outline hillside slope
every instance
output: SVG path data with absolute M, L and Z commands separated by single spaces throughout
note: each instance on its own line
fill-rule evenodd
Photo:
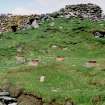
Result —
M 53 21 L 49 21 L 45 22 L 37 29 L 33 29 L 22 31 L 15 33 L 5 33 L 0 35 L 0 78 L 4 81 L 0 81 L 0 85 L 7 80 L 15 84 L 20 85 L 26 89 L 26 91 L 32 92 L 42 97 L 46 100 L 56 99 L 60 102 L 67 98 L 72 98 L 77 105 L 92 105 L 91 101 L 93 97 L 98 96 L 102 96 L 102 100 L 100 101 L 100 105 L 104 105 L 105 91 L 104 92 L 105 86 L 105 58 L 104 60 L 105 54 L 105 38 L 95 38 L 90 31 L 95 30 L 104 30 L 105 22 L 103 21 L 94 22 L 89 20 L 81 20 L 76 18 L 70 19 L 59 18 Z M 33 66 L 28 63 L 35 60 L 38 60 L 39 62 L 37 66 Z M 86 65 L 88 61 L 95 61 L 95 65 Z M 45 81 L 40 83 L 40 77 L 45 75 Z M 17 59 L 18 56 L 22 59 Z

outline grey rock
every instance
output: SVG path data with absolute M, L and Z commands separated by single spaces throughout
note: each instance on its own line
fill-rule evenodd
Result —
M 4 105 L 1 101 L 0 104 L 0 105 Z
M 10 103 L 12 104 L 7 104 L 10 105 L 17 105 L 17 103 Z
M 0 96 L 9 96 L 10 95 L 9 92 L 0 92 Z
M 0 105 L 7 105 L 5 104 L 1 102 L 0 101 Z
M 0 100 L 12 101 L 16 101 L 16 98 L 14 98 L 6 96 L 2 96 L 1 98 L 0 96 Z
M 31 26 L 34 28 L 39 28 L 39 25 L 35 19 L 34 21 L 33 21 Z

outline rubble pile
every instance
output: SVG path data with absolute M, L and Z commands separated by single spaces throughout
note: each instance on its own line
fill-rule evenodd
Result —
M 65 8 L 60 9 L 60 11 L 56 12 L 55 12 L 51 14 L 50 15 L 54 17 L 63 17 L 67 18 L 74 17 L 85 18 L 98 19 L 102 17 L 102 11 L 100 7 L 94 4 L 93 4 L 87 3 L 89 4 L 85 4 L 71 5 L 66 5 Z

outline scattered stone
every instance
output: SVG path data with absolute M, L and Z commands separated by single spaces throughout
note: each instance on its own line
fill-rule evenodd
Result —
M 39 63 L 39 60 L 31 60 L 33 61 L 29 61 L 28 64 L 30 66 L 35 66 L 35 67 L 39 65 L 40 61 Z
M 45 76 L 41 76 L 40 78 L 40 82 L 44 82 L 45 80 Z
M 10 103 L 12 104 L 7 104 L 10 105 L 17 105 L 17 103 Z
M 22 56 L 16 56 L 16 63 L 19 64 L 24 64 L 26 61 L 26 59 Z
M 105 31 L 93 31 L 93 34 L 95 38 L 101 38 L 105 37 Z
M 39 28 L 39 25 L 35 19 L 34 21 L 33 21 L 31 26 L 33 27 L 31 28 Z
M 10 95 L 9 92 L 0 92 L 0 96 L 9 96 Z
M 95 60 L 91 60 L 93 61 L 88 61 L 85 65 L 85 67 L 89 68 L 96 67 L 97 63 Z
M 66 100 L 64 105 L 75 105 L 73 101 L 71 100 L 73 99 L 68 99 Z
M 1 102 L 0 103 L 0 104 L 1 105 L 6 105 Z
M 0 100 L 3 100 L 6 101 L 4 100 L 9 101 L 16 101 L 16 98 L 14 98 L 6 96 L 2 96 L 1 98 L 0 96 Z
M 62 56 L 58 56 L 56 59 L 56 61 L 60 61 L 60 62 L 65 60 L 66 59 Z
M 1 96 L 3 97 L 0 97 L 0 101 L 4 104 L 2 105 L 6 105 L 11 104 L 15 102 L 16 104 L 17 100 L 14 98 L 5 96 Z

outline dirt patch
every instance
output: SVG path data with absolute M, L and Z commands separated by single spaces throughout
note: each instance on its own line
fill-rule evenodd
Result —
M 11 101 L 11 105 L 13 103 L 13 105 L 15 104 L 18 105 L 75 105 L 73 101 L 68 99 L 69 100 L 65 100 L 65 101 L 66 102 L 61 104 L 56 101 L 58 99 L 53 100 L 49 102 L 45 102 L 44 103 L 43 98 L 36 96 L 31 93 L 28 93 L 23 90 L 25 89 L 20 88 L 22 87 L 12 85 L 12 84 L 8 82 L 8 83 L 5 84 L 1 86 L 2 88 L 0 90 L 3 94 L 8 92 L 9 96 L 10 97 L 3 96 L 7 103 L 8 102 L 10 102 L 10 100 L 8 101 L 7 98 L 9 99 L 13 99 L 17 100 L 14 102 L 15 101 Z M 9 104 L 4 104 L 7 105 Z M 1 100 L 0 102 L 2 102 Z
M 19 104 L 17 105 L 43 105 L 42 98 L 37 97 L 30 94 L 22 94 L 18 99 L 17 103 Z

